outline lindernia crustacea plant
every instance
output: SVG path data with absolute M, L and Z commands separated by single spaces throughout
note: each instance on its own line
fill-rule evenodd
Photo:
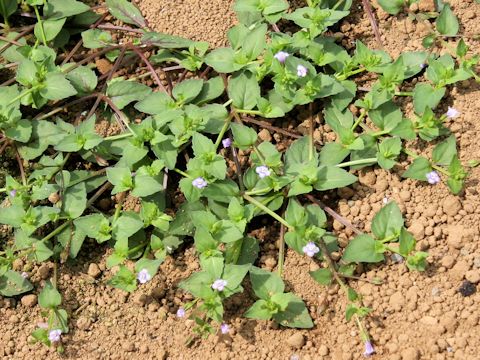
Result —
M 220 329 L 221 333 L 225 335 L 226 334 L 228 334 L 230 329 L 228 324 L 224 323 L 222 323 L 220 327 Z
M 230 147 L 232 142 L 230 138 L 226 138 L 222 140 L 222 144 L 224 148 L 228 148 Z
M 365 343 L 365 347 L 364 356 L 367 357 L 368 357 L 375 353 L 375 351 L 371 342 L 370 341 L 366 341 Z
M 137 277 L 137 281 L 138 279 L 139 283 L 143 284 L 151 280 L 151 276 L 148 271 L 147 269 L 143 269 L 138 273 Z
M 447 111 L 446 115 L 449 119 L 453 119 L 458 117 L 460 115 L 460 111 L 452 107 L 448 107 L 448 111 Z
M 197 188 L 200 189 L 201 189 L 205 188 L 208 184 L 206 180 L 202 177 L 198 177 L 192 181 L 192 185 Z
M 304 66 L 302 65 L 298 65 L 297 68 L 297 76 L 300 77 L 306 77 L 308 72 L 308 69 Z
M 313 242 L 310 242 L 302 248 L 302 249 L 306 256 L 312 257 L 316 255 L 320 250 Z
M 256 172 L 260 178 L 264 178 L 270 176 L 271 172 L 269 168 L 267 166 L 263 165 L 256 167 L 255 172 L 256 170 Z
M 54 329 L 49 332 L 48 338 L 52 343 L 59 342 L 61 337 L 62 330 L 58 329 Z
M 224 289 L 227 285 L 227 281 L 223 279 L 216 279 L 211 286 L 211 288 L 220 292 L 224 290 Z
M 278 51 L 274 56 L 274 58 L 278 60 L 279 62 L 283 64 L 290 55 L 290 54 L 284 51 Z
M 181 308 L 178 309 L 176 313 L 176 315 L 178 318 L 182 318 L 185 317 L 186 313 L 185 309 L 181 307 Z
M 426 178 L 429 184 L 435 185 L 441 181 L 440 177 L 436 171 L 432 171 L 426 174 Z

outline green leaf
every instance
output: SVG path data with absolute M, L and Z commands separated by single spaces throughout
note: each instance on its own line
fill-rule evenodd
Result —
M 210 66 L 219 73 L 231 73 L 241 69 L 243 66 L 235 62 L 235 53 L 233 49 L 229 48 L 218 48 L 208 53 L 208 54 L 205 58 L 205 63 Z
M 344 187 L 352 184 L 357 181 L 357 177 L 353 175 L 342 169 L 335 166 L 321 166 L 318 171 L 318 181 L 313 185 L 316 190 L 322 191 Z
M 251 60 L 255 60 L 261 54 L 265 47 L 266 43 L 266 39 L 267 25 L 265 24 L 258 25 L 252 30 L 249 29 L 249 31 L 245 37 L 241 48 L 241 52 L 245 55 L 247 59 Z
M 61 31 L 66 21 L 66 17 L 61 19 L 53 20 L 46 20 L 42 22 L 44 32 L 46 41 L 48 42 L 54 39 Z M 34 33 L 37 39 L 43 40 L 43 37 L 40 24 L 41 23 L 37 22 L 34 28 Z
M 89 6 L 79 1 L 73 0 L 49 0 L 44 8 L 44 16 L 48 19 L 60 19 L 80 14 L 90 10 Z
M 203 86 L 201 91 L 198 95 L 192 102 L 198 105 L 201 105 L 209 102 L 217 98 L 223 94 L 224 90 L 224 84 L 223 80 L 220 76 L 216 76 L 203 83 Z
M 251 110 L 256 106 L 257 102 L 260 97 L 260 88 L 255 76 L 255 75 L 248 71 L 242 71 L 242 72 L 233 76 L 230 80 L 228 84 L 228 93 L 229 97 L 233 100 L 233 106 L 238 109 L 247 110 Z
M 385 205 L 381 210 L 377 212 L 372 221 L 371 227 L 373 232 L 377 239 L 382 240 L 393 237 L 398 237 L 403 226 L 404 222 L 402 214 L 399 207 L 396 203 L 392 201 Z
M 51 257 L 54 253 L 45 243 L 41 241 L 38 241 L 33 244 L 34 256 L 36 261 L 40 263 L 45 261 Z
M 285 311 L 280 312 L 273 315 L 274 320 L 281 325 L 286 327 L 299 328 L 312 328 L 314 325 L 306 307 L 304 302 L 297 296 L 291 293 L 287 293 L 285 294 L 281 294 L 284 299 L 288 301 L 288 305 Z
M 106 47 L 112 45 L 113 41 L 110 32 L 104 31 L 97 29 L 89 29 L 81 33 L 82 38 L 84 47 L 90 49 L 94 49 Z
M 108 284 L 116 288 L 118 288 L 128 292 L 133 292 L 137 288 L 136 275 L 126 267 L 124 265 L 120 265 L 120 269 L 108 282 Z
M 322 268 L 317 270 L 309 272 L 309 273 L 314 280 L 320 284 L 326 286 L 330 285 L 333 279 L 333 276 L 330 270 L 326 268 Z
M 262 299 L 267 300 L 271 298 L 274 294 L 279 293 L 283 293 L 284 289 L 284 284 L 282 280 L 277 273 L 270 272 L 254 266 L 250 267 L 250 278 L 253 290 L 258 297 Z
M 422 115 L 427 107 L 432 109 L 436 108 L 445 94 L 446 90 L 447 89 L 443 87 L 439 88 L 433 88 L 430 84 L 424 83 L 419 83 L 414 87 L 413 98 L 415 112 Z
M 132 24 L 136 25 L 142 29 L 147 27 L 146 22 L 138 8 L 126 0 L 106 0 L 106 4 L 110 13 L 115 17 L 125 23 Z
M 402 177 L 415 179 L 423 181 L 427 181 L 426 174 L 432 171 L 432 168 L 429 161 L 426 158 L 422 157 L 417 157 L 409 167 L 402 175 Z
M 21 276 L 21 274 L 11 270 L 9 270 L 0 276 L 0 294 L 3 296 L 10 297 L 18 295 L 29 291 L 33 289 L 33 285 L 26 279 Z
M 15 0 L 0 0 L 0 14 L 6 19 L 16 12 L 17 8 L 17 1 Z
M 436 145 L 432 153 L 432 160 L 434 164 L 441 165 L 450 165 L 453 159 L 457 154 L 456 143 L 456 139 L 453 134 L 444 141 Z
M 22 206 L 14 204 L 8 207 L 0 207 L 0 223 L 3 224 L 9 225 L 16 228 L 21 226 L 22 222 L 22 218 L 24 217 L 25 213 L 25 211 Z
M 133 182 L 131 172 L 129 168 L 125 167 L 109 167 L 106 172 L 107 176 L 109 182 L 114 185 L 114 189 L 112 190 L 112 194 L 132 189 L 133 187 Z
M 77 218 L 74 222 L 75 226 L 88 237 L 97 240 L 98 243 L 101 243 L 110 239 L 111 238 L 110 231 L 111 230 L 109 220 L 102 214 L 93 214 Z
M 121 238 L 128 238 L 135 234 L 138 231 L 143 228 L 143 221 L 137 213 L 130 211 L 124 211 L 122 215 L 114 222 L 113 227 L 112 234 L 115 239 Z
M 374 239 L 368 235 L 364 234 L 356 237 L 350 241 L 347 247 L 344 252 L 342 259 L 347 262 L 359 262 L 374 263 L 379 262 L 384 260 L 384 255 L 376 252 L 376 243 Z
M 44 288 L 43 288 L 38 297 L 38 302 L 41 307 L 47 309 L 54 309 L 60 305 L 62 300 L 61 295 L 58 291 L 52 284 L 49 279 L 45 284 Z
M 406 265 L 410 269 L 408 270 L 425 271 L 427 265 L 426 260 L 429 254 L 425 252 L 416 252 L 415 254 L 407 257 Z
M 405 5 L 404 0 L 378 0 L 379 5 L 381 6 L 384 11 L 392 15 L 397 15 L 399 12 L 403 10 Z
M 121 80 L 117 80 L 109 83 L 106 94 L 110 97 L 114 104 L 120 109 L 122 109 L 126 106 L 132 102 L 142 100 L 151 93 L 151 88 L 143 84 L 132 81 Z
M 239 148 L 244 150 L 247 149 L 255 144 L 257 139 L 257 133 L 253 129 L 242 124 L 232 123 L 230 126 L 234 137 L 235 145 Z
M 450 4 L 445 4 L 439 16 L 436 20 L 436 27 L 440 34 L 447 36 L 454 36 L 458 34 L 459 28 L 459 23 L 457 18 L 451 9 Z
M 85 66 L 80 66 L 73 70 L 68 73 L 66 77 L 70 82 L 73 86 L 79 95 L 85 95 L 90 93 L 94 91 L 97 85 L 98 81 L 97 77 L 94 72 L 89 68 Z
M 64 75 L 60 73 L 49 73 L 46 75 L 46 79 L 44 83 L 44 87 L 40 90 L 40 94 L 45 98 L 49 100 L 58 100 L 66 98 L 77 94 L 77 92 L 70 82 L 66 79 Z
M 407 257 L 410 252 L 414 250 L 416 241 L 415 240 L 411 233 L 409 233 L 406 229 L 402 227 L 399 240 L 399 252 L 402 256 Z
M 83 182 L 72 186 L 65 190 L 63 198 L 62 211 L 67 214 L 70 219 L 75 219 L 82 215 L 83 212 L 86 208 L 87 199 L 86 194 L 87 196 L 85 183 Z
M 258 300 L 243 314 L 245 318 L 255 319 L 260 320 L 268 320 L 272 318 L 272 313 L 268 307 L 268 302 L 262 299 Z
M 184 104 L 189 103 L 193 100 L 199 95 L 202 90 L 204 82 L 202 79 L 189 79 L 184 81 L 183 81 L 178 84 L 173 88 L 172 95 L 179 103 Z

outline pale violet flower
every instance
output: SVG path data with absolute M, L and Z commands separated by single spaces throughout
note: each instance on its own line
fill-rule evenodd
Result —
M 203 178 L 202 177 L 198 177 L 192 181 L 192 185 L 197 188 L 199 189 L 203 189 L 204 188 L 208 185 L 207 181 Z
M 307 256 L 312 257 L 320 251 L 320 249 L 312 242 L 310 242 L 302 248 L 302 250 Z
M 59 342 L 60 340 L 62 331 L 59 329 L 54 329 L 49 332 L 48 338 L 52 343 Z
M 151 280 L 151 276 L 148 271 L 147 269 L 142 269 L 137 275 L 137 279 L 139 282 L 139 283 L 143 284 Z
M 389 198 L 385 196 L 382 201 L 384 205 L 385 204 L 388 204 L 389 200 Z
M 284 63 L 286 60 L 290 55 L 290 54 L 284 51 L 278 51 L 274 56 L 274 58 L 278 60 L 280 63 Z
M 230 138 L 226 138 L 222 140 L 222 144 L 224 148 L 229 148 L 231 146 L 232 142 Z
M 441 181 L 440 177 L 436 171 L 432 171 L 426 174 L 426 178 L 429 184 L 435 185 Z
M 373 346 L 370 341 L 366 341 L 365 344 L 365 349 L 364 356 L 368 357 L 372 355 L 375 351 L 373 347 Z
M 17 192 L 17 191 L 18 190 L 14 189 L 9 192 L 11 193 L 9 193 L 12 198 L 14 198 L 16 196 Z
M 185 317 L 186 312 L 184 308 L 179 308 L 176 313 L 176 315 L 178 318 L 182 318 Z
M 264 178 L 270 176 L 271 173 L 269 168 L 267 166 L 263 165 L 261 166 L 257 166 L 255 170 L 258 175 L 260 178 Z
M 297 76 L 300 77 L 306 77 L 308 72 L 308 69 L 304 66 L 302 65 L 298 65 L 297 68 Z
M 224 289 L 227 285 L 227 281 L 223 279 L 216 279 L 211 286 L 211 288 L 220 292 L 224 290 Z
M 425 69 L 427 66 L 427 64 L 425 63 L 421 63 L 420 66 L 421 69 Z
M 228 334 L 230 329 L 228 324 L 224 323 L 222 325 L 221 323 L 220 330 L 222 334 Z
M 28 279 L 29 276 L 27 272 L 22 272 L 21 274 L 22 278 L 27 279 Z
M 448 111 L 447 111 L 446 115 L 449 119 L 453 119 L 459 116 L 460 114 L 460 112 L 456 109 L 452 107 L 448 107 Z

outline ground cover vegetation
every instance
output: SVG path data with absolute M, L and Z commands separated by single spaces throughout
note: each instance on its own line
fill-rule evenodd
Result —
M 0 223 L 10 226 L 11 239 L 0 244 L 0 295 L 14 296 L 33 290 L 27 276 L 11 269 L 16 258 L 25 258 L 33 262 L 53 261 L 59 265 L 76 258 L 86 237 L 114 247 L 106 267 L 120 267 L 109 285 L 131 292 L 154 277 L 161 263 L 192 239 L 202 268 L 179 285 L 195 298 L 178 310 L 177 316 L 195 319 L 194 333 L 199 336 L 230 329 L 223 319 L 223 301 L 249 287 L 257 301 L 243 313 L 246 318 L 275 321 L 285 327 L 309 328 L 314 326 L 302 298 L 286 290 L 282 278 L 285 247 L 317 260 L 321 268 L 309 274 L 321 285 L 339 284 L 349 300 L 345 316 L 354 321 L 365 344 L 365 355 L 375 352 L 362 319 L 371 311 L 348 283 L 356 279 L 358 263 L 380 263 L 391 254 L 405 260 L 410 271 L 425 271 L 427 253 L 415 250 L 415 238 L 406 230 L 399 206 L 388 199 L 372 221 L 370 234 L 360 233 L 346 246 L 340 259 L 333 260 L 331 253 L 340 249 L 330 229 L 326 212 L 339 220 L 339 215 L 315 198 L 317 194 L 349 186 L 357 181 L 356 170 L 375 165 L 388 170 L 407 159 L 411 162 L 403 176 L 434 185 L 444 180 L 454 195 L 461 191 L 469 170 L 459 162 L 456 140 L 442 124 L 460 113 L 452 107 L 444 115 L 435 110 L 452 84 L 478 76 L 473 72 L 479 57 L 467 57 L 468 46 L 461 40 L 456 49 L 450 49 L 444 39 L 458 35 L 459 23 L 448 4 L 438 1 L 438 13 L 422 14 L 435 20 L 437 30 L 424 38 L 425 51 L 405 52 L 394 60 L 385 51 L 370 49 L 358 40 L 354 52 L 347 52 L 328 31 L 349 14 L 352 1 L 309 0 L 305 7 L 290 11 L 286 0 L 237 0 L 235 7 L 239 23 L 227 32 L 230 46 L 209 50 L 209 44 L 151 31 L 138 9 L 127 0 L 105 0 L 107 11 L 125 25 L 105 25 L 96 9 L 76 0 L 0 0 L 4 24 L 0 41 L 1 66 L 14 74 L 0 86 L 0 152 L 18 159 L 18 176 L 7 173 L 1 191 L 5 204 L 0 209 Z M 295 140 L 285 151 L 279 151 L 274 142 L 260 141 L 251 120 L 258 116 L 266 120 L 291 116 L 301 107 L 310 109 L 310 135 Z M 61 334 L 68 333 L 68 318 L 53 276 L 40 293 L 39 304 L 45 311 L 46 321 L 32 334 L 37 340 L 62 350 Z M 270 217 L 281 225 L 277 272 L 270 272 L 255 266 L 259 251 L 258 240 L 248 234 L 260 217 Z M 313 140 L 315 119 L 323 121 L 336 133 L 336 141 L 320 144 Z M 408 143 L 417 139 L 438 142 L 429 158 L 413 152 Z M 415 1 L 378 1 L 387 13 L 398 14 Z M 194 75 L 165 86 L 159 75 L 167 79 L 171 69 L 184 69 Z M 132 60 L 145 66 L 143 74 L 113 75 Z M 117 203 L 111 211 L 100 211 L 95 203 L 106 194 L 116 195 Z M 107 119 L 119 129 L 114 135 L 102 136 L 96 128 L 100 119 Z M 114 65 L 103 76 L 95 71 L 92 61 L 102 56 Z M 139 212 L 123 209 L 127 193 L 139 199 Z M 375 79 L 368 88 L 356 85 L 357 74 L 370 73 Z M 94 102 L 79 117 L 63 109 Z M 23 27 L 13 27 L 20 12 L 29 20 Z M 413 111 L 407 111 L 397 100 L 401 98 L 413 103 Z M 403 86 L 415 78 L 419 79 L 412 91 L 403 91 Z M 353 104 L 361 111 L 356 117 L 349 108 Z M 118 42 L 114 33 L 130 34 Z M 152 77 L 154 86 L 147 86 L 144 79 Z M 134 271 L 124 264 L 135 260 Z

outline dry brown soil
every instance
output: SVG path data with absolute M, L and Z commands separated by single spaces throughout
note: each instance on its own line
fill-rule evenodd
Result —
M 18 299 L 0 299 L 0 359 L 167 359 L 296 359 L 307 360 L 324 359 L 341 360 L 362 359 L 363 348 L 354 324 L 344 321 L 345 300 L 336 287 L 327 289 L 316 285 L 307 273 L 317 267 L 310 260 L 289 251 L 286 257 L 285 279 L 290 289 L 305 299 L 316 325 L 314 329 L 308 331 L 279 328 L 270 322 L 241 319 L 241 311 L 253 301 L 247 296 L 236 297 L 227 303 L 226 320 L 231 324 L 232 332 L 226 336 L 213 335 L 188 347 L 184 345 L 193 325 L 191 321 L 176 318 L 175 313 L 179 306 L 190 299 L 174 286 L 199 268 L 192 247 L 166 260 L 158 275 L 131 295 L 105 285 L 113 273 L 105 268 L 105 259 L 110 251 L 90 243 L 78 262 L 61 267 L 59 285 L 71 318 L 69 334 L 64 336 L 66 353 L 62 356 L 41 345 L 29 345 L 29 334 L 41 319 L 35 296 L 27 295 Z M 477 285 L 480 280 L 480 209 L 479 184 L 480 168 L 473 168 L 463 194 L 452 197 L 445 185 L 431 186 L 400 178 L 406 163 L 389 173 L 379 169 L 362 173 L 358 184 L 338 192 L 340 199 L 336 210 L 361 230 L 368 231 L 371 218 L 380 208 L 385 198 L 397 201 L 400 205 L 410 229 L 419 241 L 418 248 L 429 252 L 429 269 L 424 273 L 409 273 L 405 265 L 391 262 L 367 268 L 362 276 L 369 279 L 379 277 L 385 281 L 379 287 L 362 281 L 354 285 L 364 297 L 365 304 L 374 310 L 367 323 L 377 352 L 371 359 L 407 360 L 430 359 L 478 360 L 480 356 L 480 291 L 466 298 L 457 291 L 465 278 Z M 147 0 L 138 2 L 150 22 L 156 29 L 201 40 L 210 40 L 217 46 L 225 43 L 224 31 L 234 22 L 229 1 L 215 0 Z M 457 138 L 462 162 L 480 158 L 478 139 L 480 132 L 480 85 L 471 80 L 453 89 L 441 107 L 453 106 L 461 112 L 461 116 L 447 124 Z M 420 49 L 422 37 L 431 26 L 429 22 L 414 22 L 404 16 L 392 17 L 378 9 L 379 24 L 385 49 L 393 56 L 398 56 L 402 51 Z M 341 26 L 345 45 L 350 46 L 357 37 L 371 46 L 377 46 L 368 20 L 357 0 L 353 13 Z M 460 18 L 463 33 L 470 35 L 479 33 L 480 6 L 472 0 L 451 0 L 452 8 Z M 278 228 L 266 225 L 254 234 L 260 239 L 262 248 L 261 266 L 272 269 L 276 266 Z M 28 271 L 37 291 L 51 274 L 51 264 L 24 270 L 23 262 L 16 262 L 16 269 Z M 336 222 L 332 225 L 344 246 L 353 233 Z M 419 142 L 412 145 L 417 151 L 428 154 L 433 146 Z M 473 52 L 480 53 L 479 42 L 466 38 Z M 263 136 L 282 141 L 283 136 L 264 131 Z M 421 9 L 430 10 L 431 3 L 421 0 Z M 299 122 L 287 124 L 295 129 Z M 317 130 L 319 140 L 325 137 Z

